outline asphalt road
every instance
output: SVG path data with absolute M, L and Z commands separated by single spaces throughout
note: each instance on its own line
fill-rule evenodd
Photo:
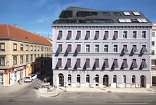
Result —
M 41 82 L 41 81 L 37 79 L 31 83 L 26 87 L 25 87 L 21 90 L 14 92 L 16 93 L 6 94 L 0 94 L 0 105 L 64 105 L 62 104 L 67 105 L 139 105 L 156 105 L 156 94 L 132 94 L 126 93 L 122 94 L 116 93 L 77 93 L 66 92 L 62 93 L 58 96 L 54 97 L 42 97 L 36 94 L 34 87 L 37 83 Z

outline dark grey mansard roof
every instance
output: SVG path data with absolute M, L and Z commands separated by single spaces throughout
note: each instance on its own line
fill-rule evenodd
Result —
M 59 17 L 59 19 L 58 19 L 53 22 L 54 24 L 65 23 L 151 23 L 148 18 L 147 18 L 139 11 L 126 10 L 124 11 L 125 10 L 119 11 L 99 11 L 94 9 L 90 9 L 77 7 L 71 7 L 73 6 L 69 7 L 65 10 L 62 11 Z

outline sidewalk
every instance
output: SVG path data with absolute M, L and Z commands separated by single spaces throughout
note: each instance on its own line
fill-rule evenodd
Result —
M 22 84 L 16 83 L 14 85 L 10 86 L 6 86 L 0 87 L 0 94 L 7 93 L 13 93 L 20 90 L 25 87 L 29 85 L 29 82 L 28 84 L 23 82 Z
M 74 87 L 76 88 L 72 87 L 67 87 L 66 89 L 63 87 L 60 88 L 64 90 L 64 91 L 71 92 L 104 92 L 119 93 L 156 93 L 156 88 L 98 88 L 100 87 L 94 88 L 84 88 L 82 87 L 78 88 Z

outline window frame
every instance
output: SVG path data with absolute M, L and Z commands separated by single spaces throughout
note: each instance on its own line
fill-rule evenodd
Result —
M 0 51 L 5 51 L 5 43 L 0 43 Z M 2 46 L 4 45 L 4 50 Z

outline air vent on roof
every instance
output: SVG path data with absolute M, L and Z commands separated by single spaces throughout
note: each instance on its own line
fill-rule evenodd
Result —
M 140 13 L 138 12 L 134 12 L 132 13 L 136 16 L 140 16 Z
M 128 12 L 123 12 L 125 16 L 130 16 L 130 13 Z

